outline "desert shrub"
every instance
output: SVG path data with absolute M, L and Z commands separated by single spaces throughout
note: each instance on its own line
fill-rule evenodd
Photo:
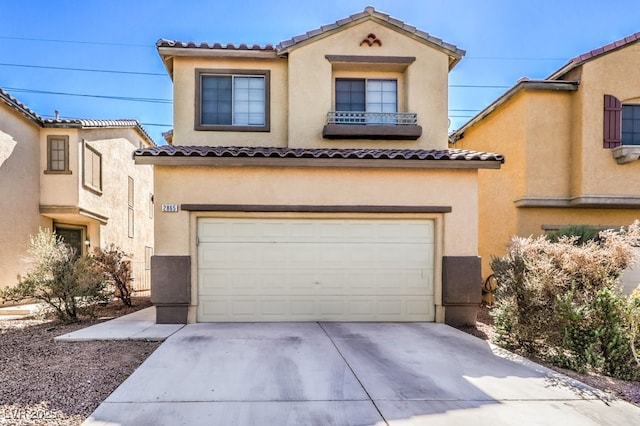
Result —
M 493 313 L 498 339 L 504 345 L 536 355 L 561 366 L 581 371 L 592 370 L 623 378 L 640 378 L 640 371 L 635 346 L 640 333 L 640 295 L 627 298 L 620 293 L 618 279 L 624 269 L 637 261 L 634 248 L 640 236 L 640 223 L 636 223 L 618 232 L 609 230 L 600 232 L 598 236 L 578 243 L 578 236 L 559 236 L 555 242 L 546 237 L 512 238 L 505 257 L 492 259 L 492 267 L 499 285 L 496 294 L 496 304 Z
M 93 259 L 87 256 L 77 256 L 74 250 L 48 229 L 44 229 L 34 236 L 30 236 L 28 254 L 30 263 L 28 271 L 23 278 L 17 285 L 3 289 L 0 293 L 0 297 L 12 301 L 21 301 L 27 299 L 33 299 L 45 303 L 56 315 L 62 322 L 76 322 L 80 314 L 90 315 L 96 303 L 107 300 L 109 296 L 105 289 L 104 280 L 101 273 L 96 269 Z
M 112 287 L 114 295 L 121 300 L 124 305 L 131 306 L 132 280 L 133 281 L 131 264 L 127 259 L 129 256 L 121 249 L 113 244 L 103 249 L 97 247 L 94 251 L 93 257 L 99 270 L 101 271 L 108 285 Z

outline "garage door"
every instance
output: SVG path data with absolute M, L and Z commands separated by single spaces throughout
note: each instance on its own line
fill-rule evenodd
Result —
M 205 219 L 198 220 L 198 322 L 237 321 L 434 321 L 434 223 L 428 220 L 274 219 Z

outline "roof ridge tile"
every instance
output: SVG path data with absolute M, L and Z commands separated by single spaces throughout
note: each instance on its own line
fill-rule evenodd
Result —
M 633 34 L 581 54 L 570 59 L 567 63 L 550 75 L 547 79 L 554 80 L 558 79 L 574 68 L 581 65 L 587 61 L 634 43 L 640 40 L 640 31 Z

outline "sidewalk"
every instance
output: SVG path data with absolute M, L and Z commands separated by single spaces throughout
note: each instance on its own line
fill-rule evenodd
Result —
M 55 341 L 79 341 L 102 340 L 134 340 L 157 341 L 163 341 L 182 328 L 185 324 L 156 324 L 155 321 L 156 316 L 155 307 L 151 307 L 111 320 L 78 330 L 74 332 L 55 337 Z

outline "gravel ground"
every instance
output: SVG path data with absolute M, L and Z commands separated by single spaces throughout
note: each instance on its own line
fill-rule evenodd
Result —
M 593 373 L 587 374 L 583 374 L 570 370 L 559 368 L 539 359 L 533 359 L 533 361 L 594 387 L 634 404 L 640 406 L 640 382 L 627 381 Z M 489 314 L 489 310 L 486 306 L 482 306 L 479 310 L 477 323 L 475 327 L 470 326 L 458 327 L 459 329 L 482 339 L 495 342 L 495 335 L 492 318 Z
M 109 394 L 123 381 L 159 346 L 159 342 L 124 341 L 76 342 L 53 342 L 54 337 L 150 306 L 149 298 L 134 298 L 134 308 L 123 308 L 119 301 L 98 309 L 97 320 L 88 320 L 75 324 L 65 325 L 50 319 L 38 319 L 32 318 L 5 320 L 0 317 L 0 405 L 0 425 L 80 425 Z

